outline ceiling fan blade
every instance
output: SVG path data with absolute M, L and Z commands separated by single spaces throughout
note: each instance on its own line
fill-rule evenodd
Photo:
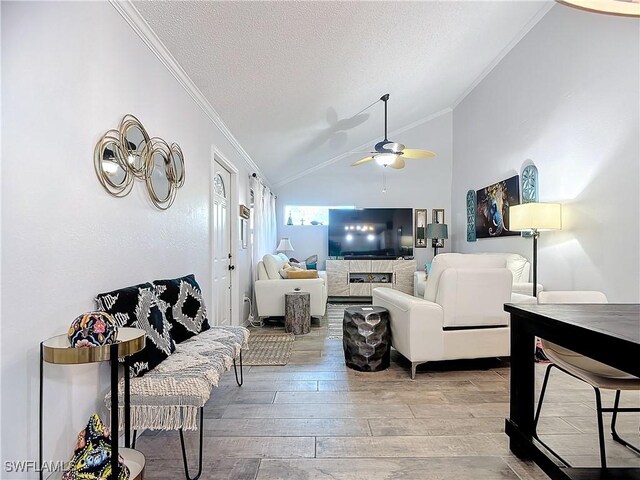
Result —
M 431 158 L 435 157 L 435 153 L 429 151 L 417 149 L 404 149 L 402 153 L 402 158 L 418 159 Z
M 398 157 L 394 162 L 388 165 L 390 167 L 396 169 L 401 169 L 405 167 L 405 161 L 400 157 Z
M 351 164 L 351 166 L 357 166 L 365 163 L 370 161 L 374 159 L 372 155 L 365 157 Z

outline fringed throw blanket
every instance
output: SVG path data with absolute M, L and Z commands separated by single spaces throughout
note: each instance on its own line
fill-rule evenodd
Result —
M 197 430 L 197 411 L 208 401 L 213 387 L 217 386 L 221 374 L 230 369 L 241 348 L 246 348 L 250 332 L 245 327 L 214 327 L 177 345 L 176 351 L 151 371 L 141 377 L 131 378 L 130 386 L 131 400 L 131 429 L 174 430 L 178 429 Z M 119 410 L 120 428 L 124 428 L 124 379 L 119 382 Z M 110 394 L 106 395 L 105 403 L 110 409 Z

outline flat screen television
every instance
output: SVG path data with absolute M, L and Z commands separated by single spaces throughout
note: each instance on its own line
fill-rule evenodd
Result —
M 359 257 L 374 258 L 393 258 L 413 256 L 413 210 L 409 208 L 368 208 L 364 209 L 329 209 L 328 246 L 329 257 L 345 257 L 346 259 Z

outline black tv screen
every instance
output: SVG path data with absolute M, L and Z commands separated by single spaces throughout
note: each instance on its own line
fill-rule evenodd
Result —
M 413 212 L 411 208 L 368 208 L 366 209 L 329 209 L 328 241 L 329 257 L 374 257 L 393 258 L 409 256 L 413 256 Z

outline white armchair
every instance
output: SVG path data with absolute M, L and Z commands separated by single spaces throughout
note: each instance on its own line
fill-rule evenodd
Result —
M 533 283 L 529 281 L 531 266 L 529 261 L 524 257 L 518 254 L 510 253 L 481 253 L 477 254 L 457 254 L 460 255 L 466 255 L 467 258 L 472 255 L 485 255 L 498 257 L 504 259 L 506 263 L 506 268 L 512 272 L 513 278 L 511 303 L 528 303 L 533 304 L 537 303 L 536 298 L 532 296 L 533 290 Z M 414 296 L 423 297 L 428 275 L 423 271 L 417 271 L 414 275 Z M 543 291 L 543 285 L 538 283 L 537 292 Z
M 276 255 L 264 255 L 263 260 L 257 264 L 257 279 L 254 283 L 257 313 L 260 318 L 285 315 L 285 308 L 284 295 L 298 288 L 302 291 L 310 293 L 310 311 L 312 316 L 324 316 L 326 308 L 327 299 L 326 272 L 318 272 L 319 278 L 301 279 L 283 279 L 280 275 L 280 270 L 283 264 L 289 260 L 283 253 Z
M 415 378 L 416 369 L 419 364 L 431 361 L 505 356 L 509 356 L 509 317 L 503 310 L 503 304 L 511 301 L 512 273 L 506 266 L 506 259 L 493 256 L 450 254 L 441 254 L 435 257 L 425 287 L 424 298 L 419 298 L 388 288 L 381 287 L 373 289 L 373 304 L 387 308 L 390 314 L 393 347 L 411 362 L 411 377 Z

